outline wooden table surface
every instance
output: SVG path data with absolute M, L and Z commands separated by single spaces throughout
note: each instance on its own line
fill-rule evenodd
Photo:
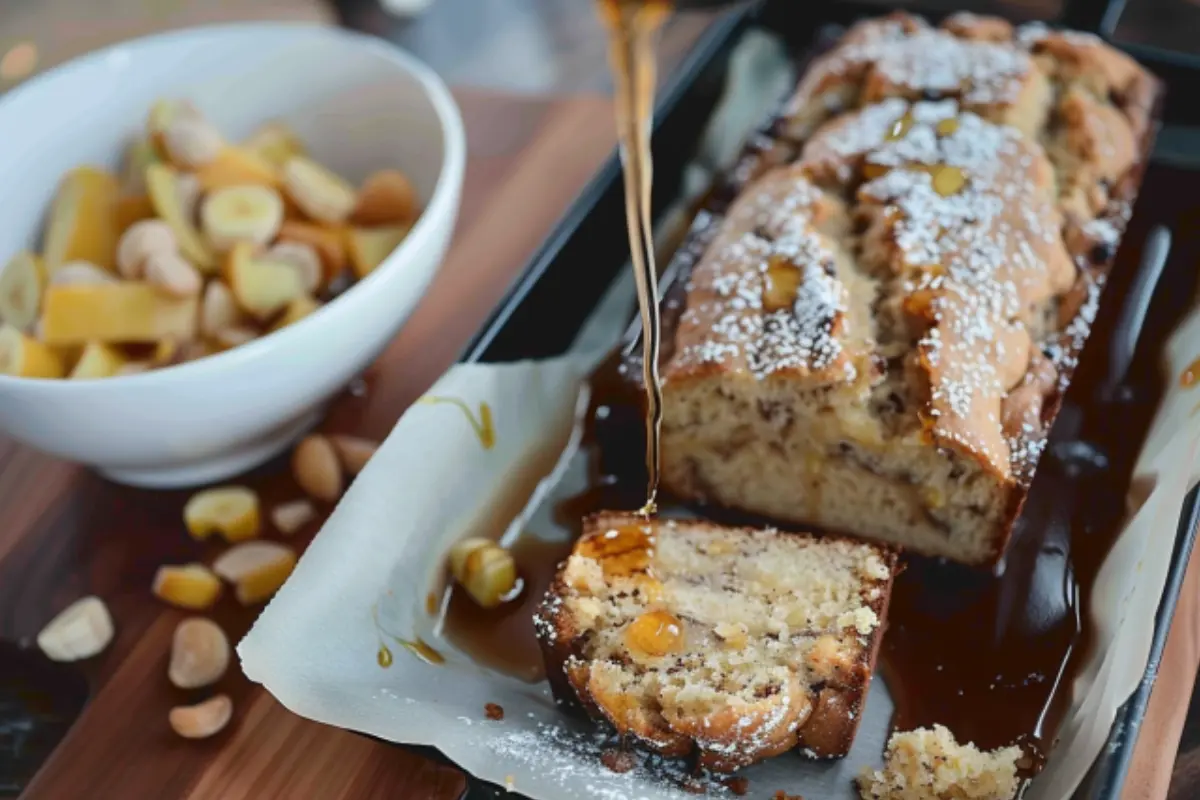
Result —
M 211 741 L 185 742 L 166 726 L 167 709 L 188 699 L 165 680 L 172 629 L 186 614 L 155 602 L 148 588 L 157 565 L 211 557 L 211 551 L 187 538 L 180 517 L 186 493 L 133 490 L 109 484 L 93 474 L 0 439 L 0 643 L 0 684 L 14 671 L 45 685 L 44 711 L 90 698 L 66 736 L 33 777 L 6 773 L 9 754 L 0 746 L 0 796 L 23 784 L 25 798 L 343 798 L 453 799 L 464 790 L 462 774 L 393 747 L 298 718 L 238 674 L 227 675 L 218 686 L 235 700 L 235 722 Z M 586 0 L 438 0 L 425 18 L 407 24 L 388 19 L 368 4 L 351 2 L 342 8 L 343 19 L 401 42 L 435 65 L 454 85 L 468 131 L 469 158 L 462 210 L 452 250 L 427 298 L 367 378 L 365 394 L 340 398 L 322 428 L 382 438 L 401 413 L 456 357 L 548 231 L 613 147 L 612 122 L 598 32 Z M 1200 709 L 1186 706 L 1200 653 L 1200 569 L 1192 568 L 1125 799 L 1200 797 Z M 45 65 L 133 32 L 213 19 L 239 16 L 332 19 L 332 11 L 313 0 L 270 0 L 243 14 L 229 3 L 175 2 L 162 20 L 97 28 L 67 24 L 38 13 L 30 0 L 0 8 L 1 35 L 33 38 Z M 78 670 L 54 670 L 29 644 L 42 625 L 69 601 L 91 592 L 109 603 L 119 633 L 110 649 Z M 672 22 L 662 47 L 668 73 L 708 24 L 705 16 L 681 15 Z M 278 461 L 247 477 L 270 503 L 298 495 Z M 235 640 L 248 628 L 255 613 L 224 600 L 215 615 Z M 1184 744 L 1173 773 L 1168 768 L 1182 730 Z M 72 0 L 45 0 L 61 12 Z M 315 524 L 294 540 L 302 545 L 315 531 Z M 11 742 L 12 732 L 0 728 L 0 745 Z

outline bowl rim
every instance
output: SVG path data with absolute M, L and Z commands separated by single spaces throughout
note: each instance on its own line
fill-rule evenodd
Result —
M 31 78 L 0 96 L 0 107 L 76 70 L 92 68 L 128 49 L 174 41 L 236 34 L 301 32 L 340 41 L 346 45 L 367 50 L 415 78 L 432 105 L 441 127 L 443 150 L 438 176 L 428 200 L 406 237 L 375 271 L 351 284 L 346 290 L 298 321 L 245 343 L 195 360 L 138 373 L 83 380 L 52 379 L 0 374 L 0 388 L 34 387 L 49 392 L 65 392 L 104 387 L 149 388 L 163 380 L 206 378 L 205 371 L 215 373 L 240 361 L 254 361 L 288 339 L 304 335 L 322 321 L 350 313 L 331 309 L 351 305 L 338 302 L 356 293 L 361 294 L 383 274 L 402 268 L 407 255 L 418 249 L 421 242 L 433 236 L 434 217 L 457 216 L 458 196 L 465 172 L 467 144 L 461 112 L 447 85 L 430 66 L 399 46 L 377 37 L 329 25 L 303 21 L 257 21 L 193 26 L 178 30 L 159 32 L 118 42 L 73 58 Z M 433 273 L 440 271 L 440 262 Z

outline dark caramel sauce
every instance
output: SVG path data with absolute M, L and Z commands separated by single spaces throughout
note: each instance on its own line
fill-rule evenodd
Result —
M 511 601 L 491 609 L 483 609 L 474 602 L 465 591 L 455 585 L 450 586 L 442 632 L 448 640 L 479 664 L 528 682 L 538 682 L 544 678 L 544 666 L 533 628 L 533 616 L 552 580 L 558 564 L 569 554 L 572 542 L 548 542 L 524 535 L 511 548 L 523 585 L 521 593 Z
M 659 373 L 661 330 L 651 210 L 652 163 L 650 146 L 656 76 L 655 37 L 672 8 L 668 0 L 599 0 L 600 15 L 608 29 L 610 65 L 614 81 L 614 100 L 625 191 L 626 221 L 643 331 L 643 384 L 646 395 L 645 434 L 647 474 L 647 498 L 641 510 L 648 515 L 655 513 L 659 479 L 659 461 L 662 397 Z

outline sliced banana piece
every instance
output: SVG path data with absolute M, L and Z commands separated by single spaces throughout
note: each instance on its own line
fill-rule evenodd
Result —
M 347 219 L 357 204 L 357 194 L 353 186 L 336 174 L 310 159 L 300 156 L 294 156 L 287 161 L 281 174 L 285 191 L 301 210 L 312 219 L 327 223 L 341 223 Z
M 0 375 L 31 378 L 61 378 L 64 374 L 64 366 L 61 356 L 45 344 L 23 333 L 12 325 L 0 325 Z
M 45 283 L 45 273 L 43 264 L 38 256 L 28 251 L 21 251 L 11 258 L 0 272 L 0 322 L 22 330 L 29 330 L 35 323 L 39 314 L 42 294 Z
M 203 272 L 210 272 L 217 267 L 217 258 L 196 229 L 190 211 L 186 206 L 179 172 L 163 164 L 152 164 L 147 168 L 146 175 L 147 190 L 157 214 L 173 230 L 180 252 Z
M 108 608 L 99 597 L 88 596 L 74 602 L 52 619 L 37 636 L 37 644 L 47 657 L 57 662 L 73 662 L 93 657 L 103 651 L 114 637 L 114 625 Z
M 259 499 L 255 491 L 243 486 L 223 486 L 200 491 L 193 495 L 186 503 L 183 511 L 185 524 L 193 538 L 204 539 L 215 533 L 231 543 L 256 537 L 259 533 L 260 521 Z
M 306 243 L 293 241 L 284 241 L 276 244 L 266 251 L 265 258 L 293 266 L 298 272 L 305 291 L 311 294 L 315 293 L 321 284 L 324 270 L 320 256 L 314 247 Z
M 232 294 L 241 308 L 256 319 L 265 320 L 283 309 L 296 298 L 303 295 L 304 291 L 299 274 L 291 265 L 254 256 L 252 245 L 242 243 L 231 254 L 229 262 L 229 281 Z
M 352 228 L 348 235 L 348 246 L 351 263 L 357 278 L 364 278 L 380 265 L 404 239 L 411 228 L 407 225 L 372 228 Z
M 243 143 L 243 147 L 255 153 L 278 169 L 283 167 L 292 156 L 306 156 L 306 150 L 298 135 L 283 122 L 273 121 L 263 125 Z
M 151 256 L 158 254 L 175 254 L 179 248 L 176 236 L 172 228 L 167 222 L 157 219 L 147 219 L 134 224 L 122 235 L 118 245 L 116 260 L 118 273 L 126 279 L 135 280 L 143 276 L 145 263 Z
M 66 174 L 60 184 L 51 208 L 43 246 L 43 254 L 48 274 L 52 275 L 62 264 L 75 260 L 85 260 L 107 269 L 114 266 L 118 233 L 117 229 L 116 206 L 119 195 L 119 182 L 114 175 L 98 167 L 84 166 L 72 170 Z
M 241 242 L 263 245 L 273 240 L 278 233 L 283 220 L 283 203 L 279 193 L 269 187 L 247 185 L 229 187 L 213 191 L 206 196 L 201 207 L 201 224 L 208 241 L 216 250 L 224 252 Z
M 92 342 L 84 347 L 78 359 L 67 377 L 72 380 L 106 378 L 118 374 L 127 362 L 127 358 L 118 350 L 108 345 L 98 342 Z

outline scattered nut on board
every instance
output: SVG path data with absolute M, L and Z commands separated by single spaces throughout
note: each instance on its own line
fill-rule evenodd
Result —
M 114 637 L 114 628 L 111 616 L 104 602 L 95 596 L 87 596 L 74 602 L 52 619 L 37 636 L 37 644 L 46 656 L 54 661 L 69 662 L 90 658 L 102 652 Z
M 345 435 L 334 435 L 329 437 L 344 469 L 351 476 L 357 475 L 366 465 L 378 448 L 379 443 L 360 437 Z
M 170 710 L 168 718 L 171 728 L 182 737 L 190 739 L 203 739 L 217 734 L 228 724 L 232 716 L 233 706 L 231 699 L 227 695 L 221 694 L 197 704 L 188 706 L 178 706 Z
M 515 561 L 510 553 L 489 539 L 474 537 L 457 542 L 449 551 L 449 564 L 452 575 L 477 604 L 485 608 L 495 607 L 511 598 L 518 585 L 518 577 Z
M 153 581 L 152 590 L 155 595 L 169 604 L 182 608 L 194 610 L 203 610 L 211 607 L 220 596 L 222 585 L 217 575 L 202 564 L 193 563 L 179 566 L 165 565 L 158 568 Z
M 42 243 L 33 249 L 0 253 L 0 374 L 45 379 L 100 379 L 165 368 L 235 348 L 299 322 L 381 264 L 406 237 L 421 211 L 416 190 L 405 174 L 384 164 L 356 187 L 312 158 L 294 131 L 280 121 L 267 122 L 242 142 L 229 141 L 189 100 L 162 99 L 150 106 L 144 130 L 129 140 L 120 174 L 98 166 L 82 165 L 64 173 L 46 215 Z M 172 358 L 145 358 L 150 348 L 167 339 L 172 342 Z M 81 351 L 90 358 L 77 370 Z
M 293 451 L 292 462 L 293 475 L 302 490 L 312 498 L 328 502 L 335 502 L 342 493 L 343 483 L 342 467 L 337 452 L 329 438 L 319 434 L 313 434 L 304 438 Z
M 181 689 L 196 689 L 213 684 L 223 676 L 229 664 L 231 653 L 229 641 L 223 630 L 214 621 L 201 617 L 193 617 L 181 621 L 175 630 L 168 670 L 168 676 L 172 684 Z
M 260 527 L 259 498 L 253 490 L 243 486 L 224 486 L 201 491 L 193 495 L 185 504 L 183 514 L 186 527 L 193 538 L 204 539 L 215 532 L 231 543 L 257 537 Z
M 213 572 L 234 585 L 236 598 L 244 605 L 252 605 L 270 598 L 283 584 L 292 572 L 297 560 L 294 550 L 281 543 L 266 541 L 249 541 L 235 545 L 218 557 L 213 564 Z
M 275 507 L 271 513 L 271 519 L 274 526 L 281 533 L 289 536 L 294 534 L 314 519 L 316 515 L 316 510 L 314 506 L 309 500 L 301 498 L 296 500 L 283 503 Z

